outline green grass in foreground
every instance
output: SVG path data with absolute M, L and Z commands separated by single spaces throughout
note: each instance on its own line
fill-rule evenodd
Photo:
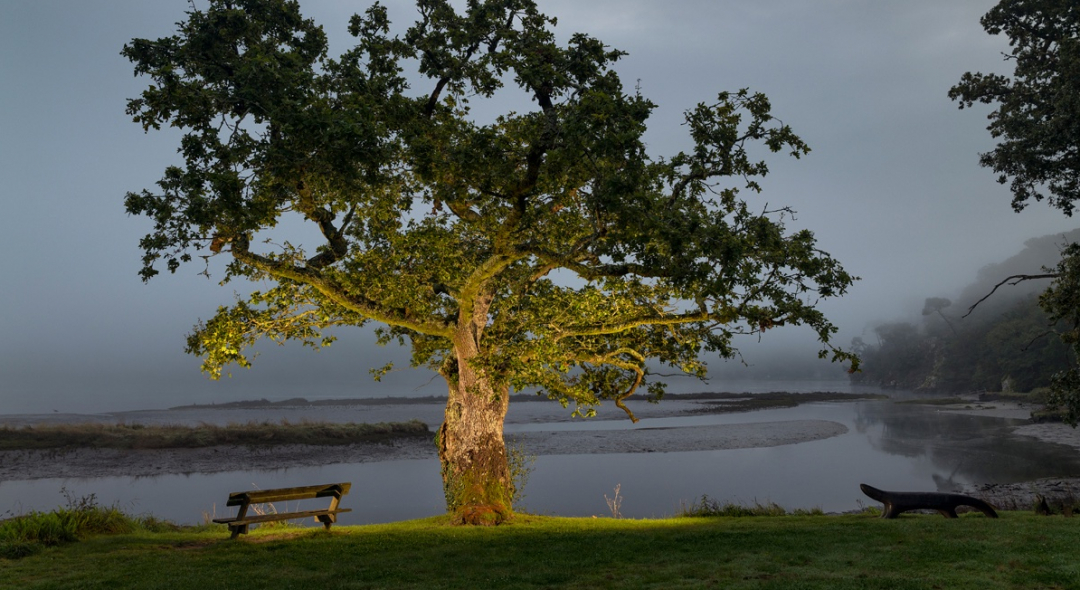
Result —
M 264 446 L 290 444 L 341 445 L 359 442 L 375 442 L 399 437 L 432 436 L 428 426 L 417 419 L 409 422 L 368 424 L 315 422 L 251 422 L 243 424 L 232 423 L 225 426 L 206 424 L 195 426 L 172 425 L 150 426 L 138 424 L 105 424 L 91 423 L 44 425 L 17 427 L 0 426 L 0 450 L 86 448 L 138 449 L 193 448 L 226 445 Z
M 225 529 L 152 533 L 147 531 L 92 537 L 82 542 L 52 547 L 20 560 L 0 560 L 0 588 L 138 588 L 142 589 L 273 588 L 393 588 L 414 589 L 463 588 L 634 588 L 919 589 L 1080 588 L 1080 561 L 1075 558 L 1080 519 L 1036 516 L 1030 513 L 1005 513 L 997 520 L 975 514 L 952 520 L 935 515 L 913 515 L 887 521 L 867 515 L 737 518 L 728 517 L 627 520 L 518 516 L 511 525 L 492 528 L 452 527 L 441 517 L 383 525 L 336 527 L 329 534 L 319 529 L 268 529 L 231 542 Z

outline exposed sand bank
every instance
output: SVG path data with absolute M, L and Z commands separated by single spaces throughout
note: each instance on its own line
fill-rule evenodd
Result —
M 0 480 L 18 480 L 120 476 L 136 477 L 178 473 L 209 473 L 256 469 L 267 470 L 302 466 L 412 459 L 436 459 L 433 441 L 422 438 L 412 439 L 397 439 L 390 442 L 324 447 L 301 445 L 284 445 L 269 447 L 222 446 L 192 449 L 137 450 L 79 449 L 67 451 L 0 451 Z M 508 435 L 508 441 L 520 443 L 528 454 L 538 455 L 661 452 L 672 452 L 767 447 L 806 442 L 836 436 L 847 432 L 845 425 L 825 420 L 798 420 L 743 424 L 626 430 L 539 431 Z
M 653 428 L 630 430 L 605 430 L 519 433 L 507 436 L 509 443 L 520 442 L 528 453 L 540 455 L 629 453 L 676 452 L 770 447 L 801 443 L 833 437 L 846 433 L 847 427 L 837 422 L 822 420 L 795 420 L 785 421 L 669 428 Z
M 972 401 L 966 403 L 940 406 L 938 411 L 953 413 L 997 418 L 1025 420 L 1030 419 L 1032 410 L 1041 409 L 1041 406 L 1007 401 L 990 401 L 986 402 Z
M 142 450 L 82 449 L 59 451 L 0 451 L 0 481 L 17 480 L 119 476 L 138 477 L 178 473 L 212 473 L 254 469 L 265 470 L 316 465 L 436 458 L 432 440 L 423 438 L 329 447 L 282 445 L 270 447 L 223 446 L 195 449 Z M 843 424 L 826 420 L 789 420 L 672 428 L 584 429 L 603 420 L 627 421 L 625 414 L 614 408 L 602 408 L 599 418 L 583 421 L 569 417 L 572 411 L 547 402 L 513 404 L 507 418 L 509 443 L 518 442 L 531 455 L 672 452 L 752 448 L 797 444 L 841 435 L 848 431 Z M 418 419 L 434 428 L 442 418 L 442 404 L 393 404 L 296 408 L 200 408 L 85 415 L 0 416 L 0 424 L 19 426 L 28 424 L 89 421 L 155 424 L 220 424 L 268 421 L 397 422 Z M 1013 436 L 1023 436 L 1080 449 L 1080 431 L 1063 424 L 1023 424 L 1012 429 Z M 940 407 L 937 411 L 1026 420 L 1032 407 L 997 401 Z M 710 403 L 685 400 L 667 400 L 659 405 L 637 402 L 630 405 L 639 418 L 659 418 L 700 414 Z M 558 423 L 573 420 L 581 423 L 582 429 L 551 431 L 515 431 L 514 425 Z M 1030 487 L 1011 491 L 1030 496 Z
M 1032 411 L 1043 409 L 1038 405 L 1003 401 L 973 402 L 968 403 L 942 406 L 937 411 L 945 412 L 1017 420 L 1026 420 L 1030 419 Z M 1016 436 L 1023 436 L 1035 438 L 1043 442 L 1067 445 L 1080 451 L 1080 428 L 1075 428 L 1063 423 L 1048 422 L 1042 423 L 1021 424 L 1012 429 L 1012 434 Z

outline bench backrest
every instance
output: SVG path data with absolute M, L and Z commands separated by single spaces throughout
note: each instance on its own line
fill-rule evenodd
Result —
M 275 489 L 246 491 L 230 493 L 226 506 L 233 506 L 271 502 L 287 501 L 327 497 L 333 497 L 340 498 L 349 492 L 352 483 L 346 482 L 342 483 Z

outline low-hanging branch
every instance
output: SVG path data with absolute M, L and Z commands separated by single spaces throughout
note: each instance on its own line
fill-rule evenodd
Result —
M 557 339 L 573 337 L 612 335 L 628 331 L 634 328 L 649 325 L 655 326 L 683 324 L 708 321 L 712 316 L 707 311 L 699 311 L 693 313 L 640 317 L 617 322 L 576 329 L 559 329 L 557 333 Z
M 1047 273 L 1043 274 L 1022 274 L 1012 275 L 1003 279 L 992 288 L 991 291 L 970 306 L 962 318 L 966 318 L 974 311 L 976 307 L 989 298 L 1001 287 L 1007 284 L 1014 286 L 1024 281 L 1046 279 L 1055 279 L 1060 277 L 1060 273 Z
M 245 237 L 232 240 L 231 250 L 234 257 L 241 262 L 278 278 L 289 279 L 309 285 L 321 293 L 334 303 L 370 319 L 415 331 L 429 336 L 450 337 L 452 331 L 450 325 L 445 322 L 440 323 L 428 322 L 409 317 L 407 309 L 392 310 L 384 307 L 375 302 L 347 294 L 316 270 L 274 260 L 254 253 L 249 250 L 248 239 Z

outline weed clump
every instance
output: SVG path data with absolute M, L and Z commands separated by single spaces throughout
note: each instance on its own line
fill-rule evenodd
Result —
M 685 517 L 722 517 L 785 516 L 823 516 L 824 512 L 820 508 L 787 510 L 774 502 L 761 503 L 755 500 L 754 505 L 746 505 L 728 501 L 724 502 L 710 498 L 704 494 L 700 499 L 682 507 L 679 515 Z
M 0 559 L 18 559 L 37 553 L 45 548 L 78 541 L 92 535 L 123 534 L 143 530 L 154 532 L 178 531 L 179 526 L 154 517 L 132 517 L 125 514 L 117 507 L 105 507 L 98 505 L 95 494 L 77 498 L 64 487 L 61 491 L 66 500 L 66 505 L 49 512 L 32 512 L 0 522 Z

